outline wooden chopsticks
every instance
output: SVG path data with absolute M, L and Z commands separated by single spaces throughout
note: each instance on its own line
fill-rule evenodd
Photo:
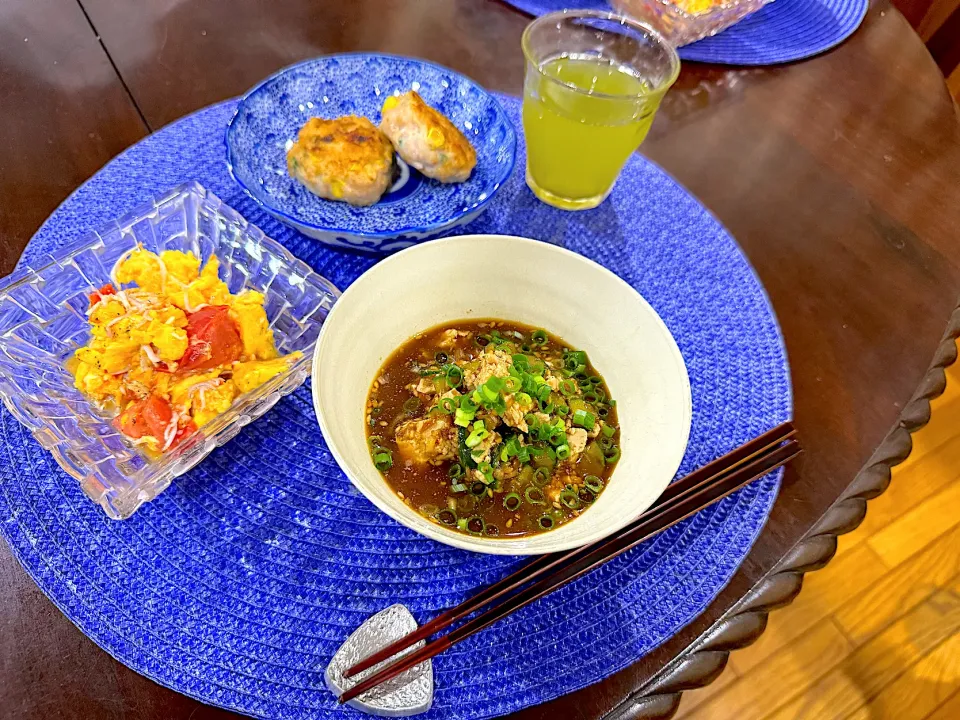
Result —
M 510 593 L 510 597 L 445 635 L 381 669 L 343 693 L 339 702 L 345 702 L 437 654 L 548 593 L 637 545 L 798 456 L 801 452 L 792 423 L 784 423 L 670 485 L 653 506 L 635 521 L 612 535 L 588 546 L 539 558 L 460 604 L 445 611 L 413 632 L 345 670 L 344 677 L 352 677 L 386 660 L 419 641 L 460 621 L 470 614 Z

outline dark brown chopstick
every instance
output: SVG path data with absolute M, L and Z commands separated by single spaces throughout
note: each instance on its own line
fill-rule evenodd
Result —
M 614 540 L 593 548 L 570 564 L 524 589 L 445 635 L 385 667 L 343 693 L 339 699 L 342 704 L 406 670 L 440 653 L 457 643 L 598 566 L 631 549 L 652 536 L 676 524 L 706 507 L 724 498 L 758 478 L 796 458 L 801 451 L 797 440 L 789 440 L 778 448 L 765 452 L 731 472 L 722 472 L 712 478 L 701 487 L 693 488 L 665 504 L 655 513 L 643 516 Z
M 630 530 L 636 523 L 656 512 L 660 507 L 722 472 L 729 472 L 794 436 L 796 432 L 791 422 L 782 424 L 709 463 L 670 485 L 650 508 L 635 521 L 616 533 L 593 544 L 567 551 L 542 556 L 527 564 L 503 579 L 487 587 L 458 605 L 444 611 L 417 629 L 377 652 L 363 659 L 343 672 L 345 677 L 351 677 L 391 657 L 422 639 L 441 631 L 487 604 L 558 567 L 573 562 L 577 558 L 615 541 Z

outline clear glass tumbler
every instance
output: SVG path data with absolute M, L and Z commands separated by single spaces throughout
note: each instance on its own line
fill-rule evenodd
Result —
M 541 200 L 560 209 L 593 209 L 607 197 L 627 159 L 645 139 L 661 100 L 679 75 L 680 61 L 674 48 L 650 26 L 608 12 L 566 10 L 545 15 L 528 25 L 521 40 L 526 62 L 523 108 L 523 123 L 527 149 L 526 183 Z

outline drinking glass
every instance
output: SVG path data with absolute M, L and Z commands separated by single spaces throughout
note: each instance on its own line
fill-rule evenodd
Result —
M 567 10 L 547 14 L 532 22 L 523 32 L 522 45 L 526 63 L 522 117 L 527 149 L 526 183 L 540 200 L 559 208 L 575 210 L 597 207 L 609 194 L 625 162 L 644 140 L 661 100 L 679 74 L 680 62 L 675 49 L 656 31 L 644 24 L 605 11 Z

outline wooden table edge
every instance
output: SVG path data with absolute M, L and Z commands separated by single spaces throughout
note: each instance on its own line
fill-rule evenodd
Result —
M 604 720 L 666 720 L 676 713 L 683 692 L 707 686 L 719 677 L 726 665 L 730 652 L 753 644 L 764 633 L 770 611 L 788 606 L 800 592 L 804 574 L 825 568 L 836 553 L 838 536 L 855 530 L 865 518 L 868 501 L 882 495 L 890 484 L 892 467 L 906 460 L 912 449 L 912 435 L 930 421 L 932 400 L 943 394 L 946 384 L 945 369 L 957 360 L 957 341 L 960 337 L 960 301 L 957 302 L 931 363 L 914 393 L 881 443 L 844 491 L 825 513 L 760 581 L 683 652 L 646 684 L 627 696 L 603 716 Z

